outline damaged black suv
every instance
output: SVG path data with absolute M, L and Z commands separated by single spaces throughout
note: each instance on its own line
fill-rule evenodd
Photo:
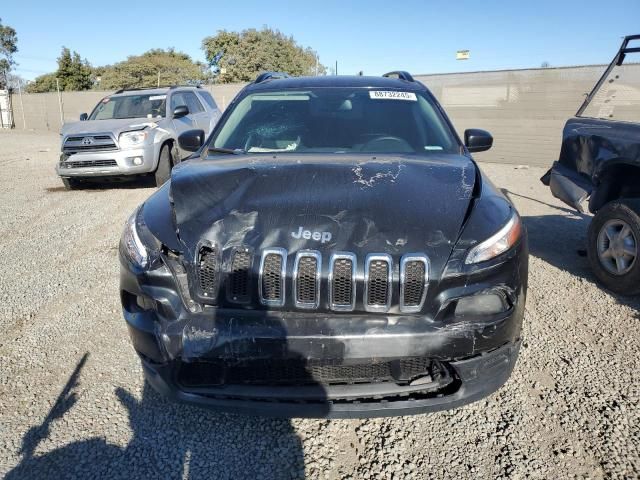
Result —
M 196 153 L 173 169 L 170 181 L 138 208 L 127 222 L 120 245 L 122 307 L 134 347 L 141 358 L 147 382 L 173 399 L 231 411 L 294 417 L 357 417 L 410 414 L 456 407 L 479 399 L 498 389 L 509 377 L 519 352 L 527 282 L 528 253 L 526 234 L 514 206 L 484 176 L 469 153 L 489 149 L 493 139 L 485 130 L 466 130 L 463 144 L 439 104 L 426 87 L 406 72 L 393 72 L 382 77 L 290 77 L 265 72 L 238 94 L 206 141 L 202 130 L 185 131 L 179 139 L 182 149 Z

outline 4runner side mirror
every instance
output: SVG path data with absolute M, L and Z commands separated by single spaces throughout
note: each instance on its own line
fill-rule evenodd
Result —
M 88 114 L 86 113 L 81 113 L 79 118 L 81 122 L 82 121 L 86 121 L 88 118 Z
M 470 152 L 478 152 L 485 151 L 491 148 L 493 143 L 493 139 L 492 135 L 488 132 L 484 130 L 478 129 L 467 129 L 464 133 L 464 137 L 465 145 Z
M 189 110 L 187 106 L 183 105 L 176 107 L 173 112 L 173 117 L 176 118 L 180 118 L 185 116 L 189 114 Z
M 179 146 L 184 150 L 190 152 L 194 152 L 198 150 L 202 145 L 204 141 L 205 134 L 203 130 L 199 129 L 195 129 L 193 130 L 189 130 L 179 135 L 178 140 Z

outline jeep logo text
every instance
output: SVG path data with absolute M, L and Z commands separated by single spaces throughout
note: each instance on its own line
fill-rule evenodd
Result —
M 291 236 L 296 239 L 300 239 L 301 238 L 309 240 L 310 239 L 323 243 L 327 243 L 331 240 L 332 236 L 330 232 L 323 232 L 306 230 L 300 225 L 297 232 L 291 232 Z

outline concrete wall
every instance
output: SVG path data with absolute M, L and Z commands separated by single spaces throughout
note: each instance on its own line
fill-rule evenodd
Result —
M 446 109 L 461 137 L 466 128 L 482 128 L 490 131 L 494 136 L 494 149 L 476 155 L 477 160 L 547 166 L 558 157 L 563 123 L 576 112 L 582 101 L 604 70 L 605 65 L 591 66 L 432 75 L 421 75 L 416 77 L 429 87 Z M 59 131 L 61 124 L 57 93 L 33 94 L 22 94 L 22 101 L 14 92 L 13 99 L 15 127 L 29 129 Z M 89 112 L 98 101 L 109 92 L 62 92 L 64 121 L 76 121 L 82 112 Z M 222 110 L 227 106 L 243 85 L 241 84 L 207 86 Z M 636 87 L 628 87 L 626 92 L 637 96 L 640 85 L 640 64 L 624 66 L 624 81 L 632 80 Z M 633 108 L 640 108 L 639 100 Z M 618 88 L 626 86 L 617 84 Z

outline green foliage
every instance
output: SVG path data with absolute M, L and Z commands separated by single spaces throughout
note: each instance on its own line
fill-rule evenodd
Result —
M 151 87 L 161 85 L 185 84 L 195 82 L 199 83 L 207 80 L 207 68 L 205 64 L 193 61 L 188 55 L 174 50 L 153 49 L 138 56 L 130 56 L 124 61 L 108 66 L 96 69 L 95 76 L 100 78 L 99 84 L 101 89 L 114 89 L 138 87 Z
M 15 30 L 12 27 L 3 25 L 0 17 L 0 89 L 5 89 L 7 81 L 7 76 L 12 67 L 16 63 L 13 59 L 13 54 L 17 52 L 17 35 Z
M 253 81 L 258 74 L 265 71 L 278 71 L 285 72 L 293 76 L 312 75 L 318 74 L 322 75 L 326 73 L 325 67 L 317 63 L 317 55 L 315 51 L 309 48 L 304 48 L 296 43 L 293 37 L 287 36 L 277 30 L 266 27 L 261 30 L 250 29 L 240 32 L 218 31 L 216 35 L 207 37 L 203 41 L 202 46 L 208 62 L 217 72 L 217 81 L 222 83 L 243 82 Z
M 48 73 L 37 77 L 32 81 L 28 83 L 25 89 L 27 93 L 41 93 L 45 92 L 56 91 L 56 73 Z
M 90 65 L 86 60 L 82 60 L 80 56 L 77 52 L 71 52 L 68 48 L 63 47 L 60 55 L 57 60 L 58 68 L 56 72 L 38 76 L 33 82 L 30 82 L 26 89 L 28 93 L 39 93 L 57 90 L 56 79 L 58 79 L 60 90 L 71 91 L 88 90 L 93 86 L 92 69 Z

